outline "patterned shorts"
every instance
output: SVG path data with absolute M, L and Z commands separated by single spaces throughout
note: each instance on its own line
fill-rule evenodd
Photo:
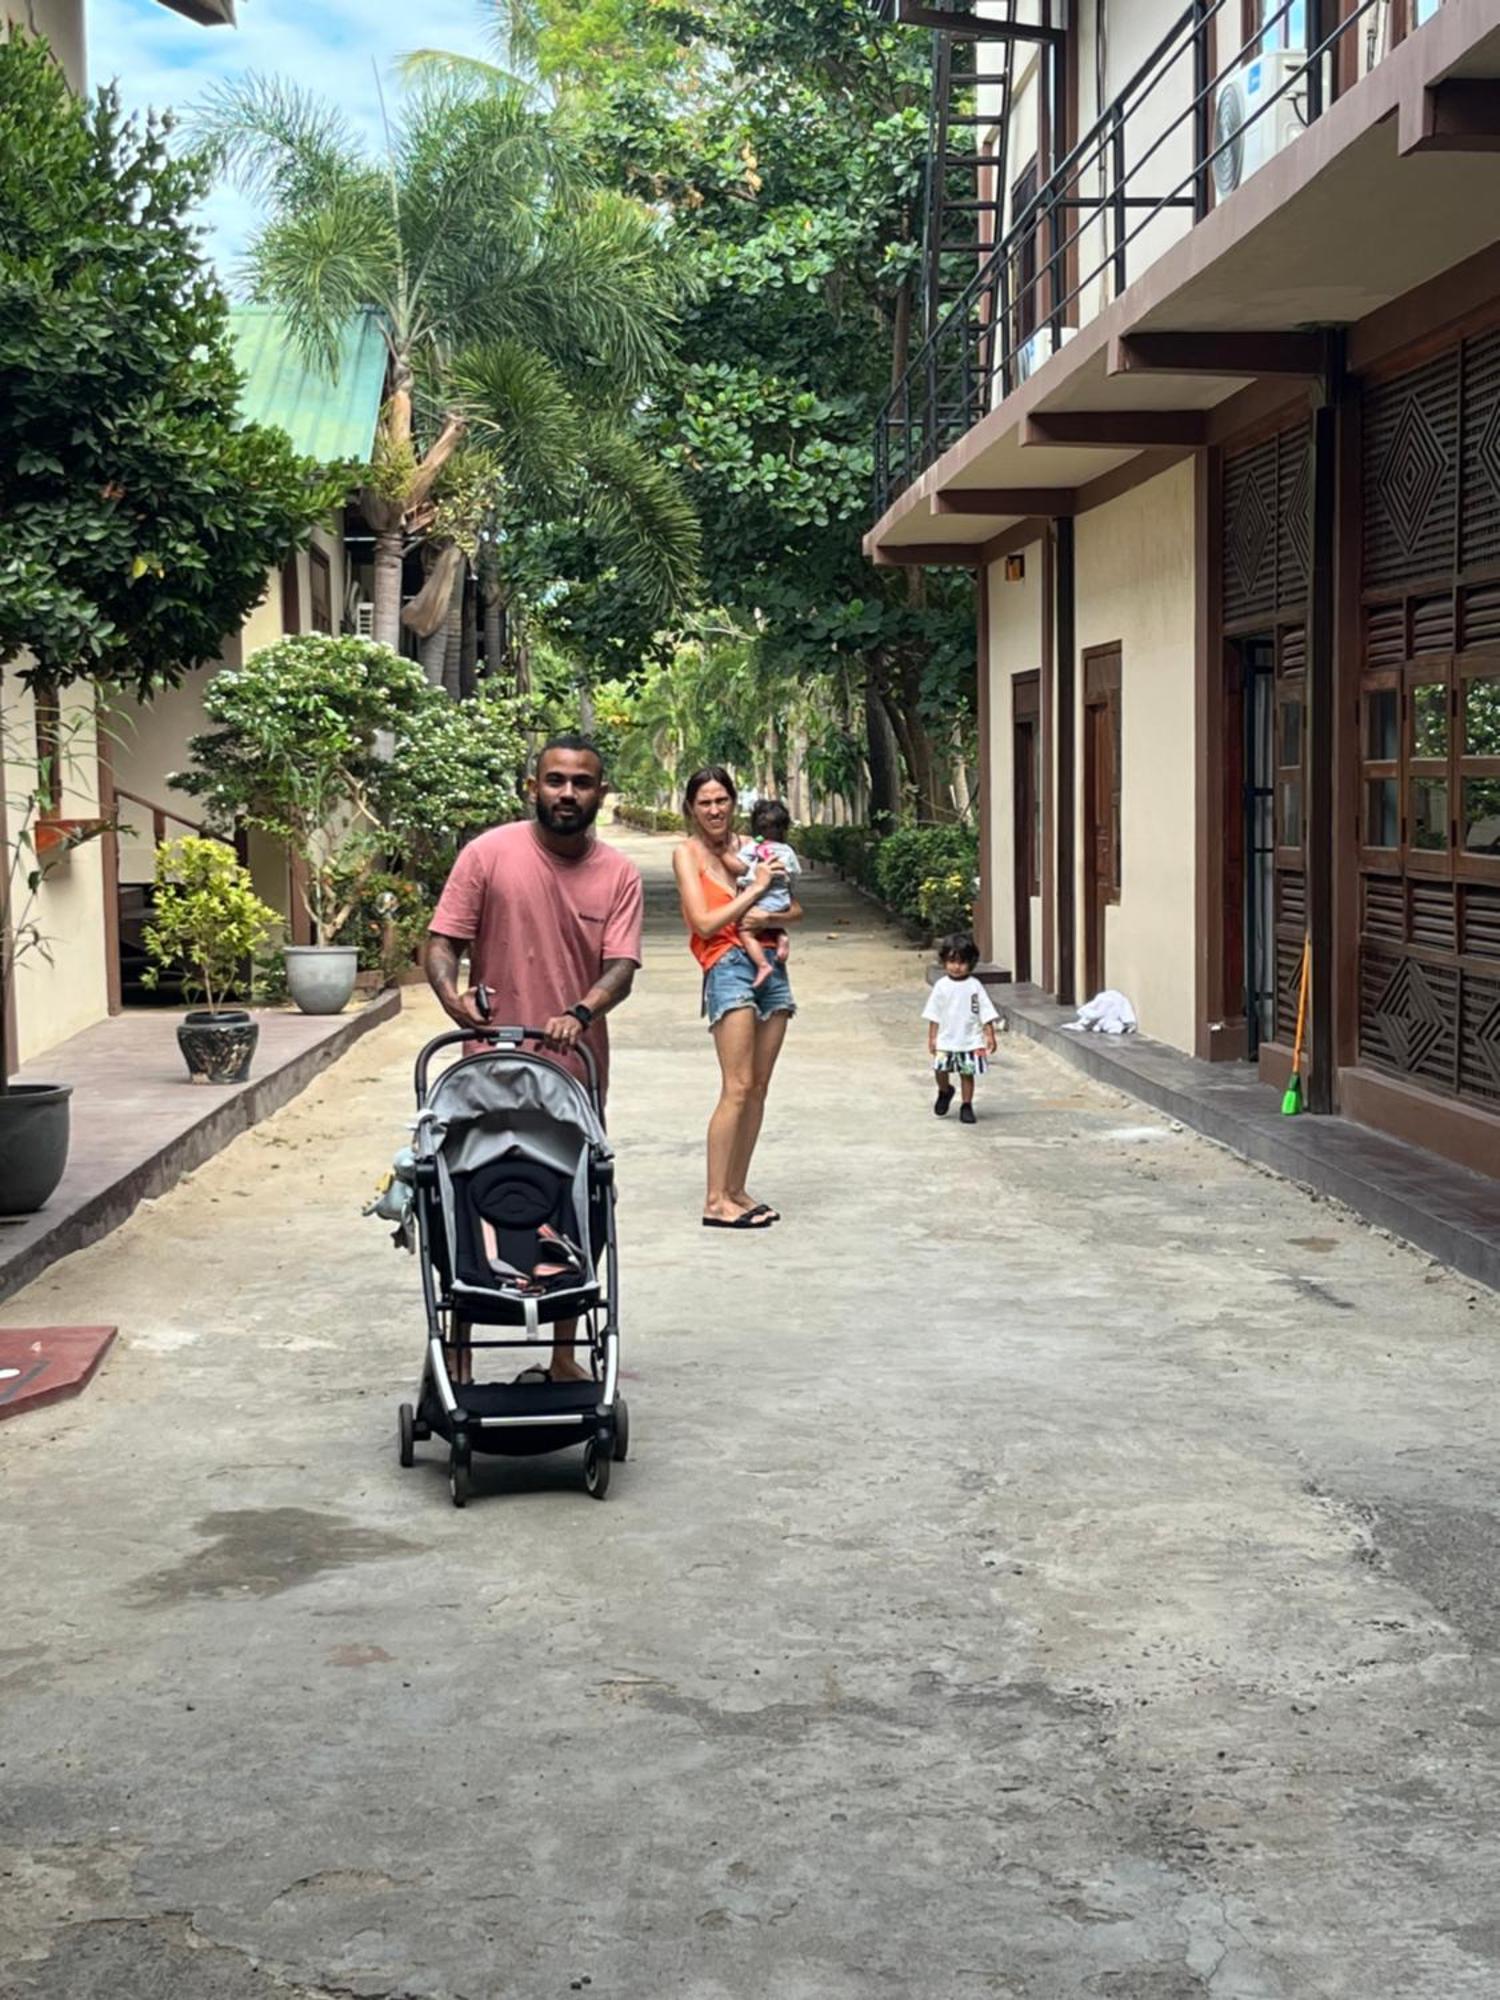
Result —
M 988 1060 L 984 1050 L 940 1052 L 932 1058 L 932 1067 L 935 1073 L 955 1074 L 961 1077 L 978 1077 L 987 1074 Z

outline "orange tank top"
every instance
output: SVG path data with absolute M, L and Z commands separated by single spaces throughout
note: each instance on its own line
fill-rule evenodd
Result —
M 705 973 L 742 942 L 737 926 L 729 925 L 709 938 L 701 938 L 695 932 L 689 931 L 690 949 Z M 706 870 L 700 870 L 700 879 L 705 891 L 705 898 L 710 908 L 721 907 L 735 901 L 735 894 L 726 888 L 720 879 Z

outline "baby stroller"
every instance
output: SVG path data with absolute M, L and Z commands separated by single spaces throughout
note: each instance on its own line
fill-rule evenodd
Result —
M 423 1048 L 414 1067 L 418 1115 L 414 1145 L 397 1162 L 393 1184 L 376 1209 L 400 1222 L 396 1237 L 419 1255 L 427 1323 L 426 1354 L 415 1405 L 399 1406 L 399 1462 L 412 1466 L 415 1442 L 437 1435 L 447 1441 L 452 1504 L 462 1508 L 470 1495 L 472 1453 L 530 1455 L 583 1443 L 584 1486 L 598 1500 L 607 1496 L 612 1463 L 628 1455 L 629 1423 L 626 1401 L 619 1395 L 618 1282 L 613 1153 L 604 1134 L 597 1068 L 587 1047 L 579 1047 L 588 1085 L 543 1053 L 537 1029 L 499 1027 L 441 1034 Z M 578 1318 L 575 1355 L 589 1354 L 591 1380 L 554 1382 L 533 1368 L 514 1381 L 455 1380 L 457 1356 L 479 1373 L 481 1356 L 536 1346 L 555 1321 Z M 429 1088 L 431 1060 L 444 1048 L 477 1041 L 489 1046 L 450 1065 Z

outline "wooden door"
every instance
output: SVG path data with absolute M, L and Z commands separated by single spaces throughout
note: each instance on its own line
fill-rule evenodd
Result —
M 1013 708 L 1012 829 L 1014 925 L 1014 977 L 1017 983 L 1030 983 L 1033 978 L 1032 951 L 1032 899 L 1039 894 L 1040 852 L 1039 828 L 1040 806 L 1040 697 L 1039 674 L 1018 675 L 1012 683 Z
M 1084 967 L 1086 996 L 1091 997 L 1106 987 L 1106 909 L 1120 900 L 1121 866 L 1121 751 L 1120 650 L 1112 646 L 1085 652 L 1084 763 Z

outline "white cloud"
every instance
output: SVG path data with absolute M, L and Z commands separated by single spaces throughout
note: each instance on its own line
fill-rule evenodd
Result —
M 389 97 L 394 92 L 396 60 L 415 47 L 443 48 L 479 55 L 492 54 L 485 24 L 495 11 L 480 0 L 421 0 L 420 7 L 394 6 L 382 0 L 239 0 L 237 28 L 202 28 L 151 0 L 89 0 L 89 70 L 92 84 L 117 80 L 127 109 L 184 109 L 214 84 L 254 72 L 287 76 L 335 101 L 358 130 L 378 144 L 381 131 L 379 79 Z M 255 222 L 255 208 L 233 189 L 217 189 L 203 210 L 210 252 L 224 277 L 229 280 Z

